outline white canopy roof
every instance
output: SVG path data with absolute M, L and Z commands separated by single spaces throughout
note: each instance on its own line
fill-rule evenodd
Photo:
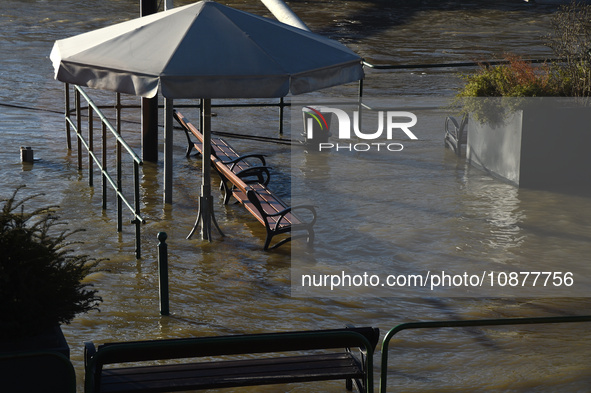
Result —
M 166 98 L 257 98 L 282 97 L 289 93 L 298 94 L 363 79 L 363 71 L 360 57 L 340 43 L 316 34 L 206 0 L 64 39 L 56 41 L 50 56 L 55 70 L 55 78 L 63 82 L 146 97 L 154 97 L 158 91 Z

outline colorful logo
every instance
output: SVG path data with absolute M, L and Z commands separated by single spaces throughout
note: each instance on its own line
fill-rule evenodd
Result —
M 377 110 L 372 118 L 377 120 L 377 130 L 374 123 L 369 125 L 365 122 L 362 130 L 361 117 L 361 109 L 349 111 L 339 108 L 315 105 L 316 107 L 306 106 L 302 108 L 304 120 L 304 134 L 307 144 L 313 143 L 318 146 L 318 151 L 334 149 L 338 150 L 361 151 L 379 150 L 400 151 L 404 148 L 401 143 L 391 141 L 399 138 L 395 135 L 401 133 L 411 140 L 418 140 L 417 136 L 409 129 L 417 124 L 417 117 L 414 113 L 406 111 L 385 111 Z M 329 128 L 329 122 L 336 125 L 330 133 Z M 328 115 L 332 117 L 324 117 Z
M 320 111 L 311 107 L 307 106 L 302 109 L 303 113 L 304 111 L 305 116 L 307 115 L 311 117 L 317 122 L 320 127 L 321 130 L 325 130 L 328 131 L 328 124 L 325 118 Z

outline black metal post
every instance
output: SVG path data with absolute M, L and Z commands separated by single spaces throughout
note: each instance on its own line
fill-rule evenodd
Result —
M 121 142 L 118 137 L 116 144 L 116 154 L 117 188 L 117 232 L 122 232 L 122 202 L 121 193 L 123 192 L 122 187 L 122 146 Z M 121 103 L 120 94 L 118 91 L 116 94 L 116 130 L 119 137 L 121 136 Z
M 284 113 L 284 108 L 285 106 L 283 97 L 280 97 L 279 108 L 279 133 L 281 137 L 283 134 Z
M 169 315 L 169 305 L 168 272 L 168 257 L 166 240 L 168 235 L 164 232 L 159 232 L 157 236 L 159 241 L 158 248 L 158 261 L 159 281 L 160 303 L 160 315 Z
M 71 129 L 70 124 L 68 120 L 70 119 L 70 94 L 69 85 L 70 84 L 66 83 L 64 84 L 65 88 L 65 106 L 66 128 L 67 149 L 70 150 L 72 149 L 71 138 Z
M 81 97 L 80 92 L 76 89 L 75 96 L 76 123 L 77 143 L 77 156 L 78 170 L 82 170 L 82 144 L 80 135 L 81 135 L 82 122 L 81 117 Z
M 142 157 L 143 161 L 153 162 L 157 162 L 158 158 L 158 98 L 157 96 L 153 98 L 141 98 L 141 118 L 142 140 Z M 140 17 L 146 16 L 158 12 L 158 0 L 140 0 Z
M 139 163 L 134 160 L 134 200 L 135 208 L 134 212 L 135 216 L 133 222 L 135 225 L 136 247 L 135 254 L 136 252 L 136 259 L 141 259 L 141 230 L 140 232 L 141 225 L 141 221 L 138 217 L 140 214 L 140 208 L 141 204 L 140 197 L 140 192 L 139 169 Z
M 90 188 L 94 186 L 93 173 L 93 158 L 92 156 L 94 152 L 94 128 L 93 109 L 89 103 L 88 108 L 88 142 L 89 146 L 88 151 L 88 172 L 89 178 L 88 180 Z
M 108 152 L 107 145 L 108 141 L 107 140 L 107 125 L 103 121 L 102 126 L 102 184 L 102 209 L 105 210 L 107 209 L 107 182 L 106 171 L 108 162 L 108 158 L 107 153 Z

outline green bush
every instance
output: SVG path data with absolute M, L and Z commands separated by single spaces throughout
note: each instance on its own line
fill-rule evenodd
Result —
M 537 66 L 514 55 L 505 55 L 506 64 L 490 67 L 484 63 L 476 73 L 464 77 L 466 83 L 458 93 L 458 97 L 545 97 L 552 96 L 575 97 L 591 97 L 591 6 L 573 1 L 570 5 L 563 5 L 551 20 L 551 32 L 543 38 L 545 45 L 552 49 L 556 60 L 551 63 Z
M 458 92 L 458 97 L 544 97 L 561 95 L 561 88 L 557 70 L 546 64 L 537 67 L 532 64 L 514 55 L 507 55 L 505 59 L 508 63 L 496 66 L 492 66 L 482 65 L 476 74 L 466 76 L 464 79 L 466 82 L 463 88 Z
M 0 217 L 0 338 L 11 339 L 33 335 L 58 324 L 68 323 L 78 314 L 95 309 L 102 300 L 89 285 L 81 282 L 84 278 L 95 270 L 99 261 L 84 255 L 75 255 L 67 242 L 67 237 L 78 231 L 65 230 L 56 232 L 56 227 L 63 224 L 56 215 L 56 207 L 44 207 L 28 213 L 24 211 L 24 203 L 31 200 L 36 195 L 17 201 L 17 194 L 23 187 L 19 187 L 10 198 L 2 200 L 3 204 Z
M 514 55 L 505 56 L 506 64 L 495 66 L 482 65 L 477 73 L 463 77 L 466 83 L 456 96 L 453 104 L 462 107 L 463 114 L 471 113 L 474 119 L 483 122 L 500 125 L 508 114 L 522 107 L 524 103 L 522 97 L 549 97 L 561 95 L 562 89 L 556 68 L 546 64 L 536 66 Z

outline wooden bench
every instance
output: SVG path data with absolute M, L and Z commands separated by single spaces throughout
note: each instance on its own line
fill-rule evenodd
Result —
M 290 207 L 278 196 L 269 190 L 266 185 L 256 182 L 247 182 L 227 167 L 222 165 L 216 165 L 223 177 L 233 185 L 231 192 L 235 199 L 246 207 L 246 209 L 266 228 L 266 238 L 264 246 L 264 250 L 276 248 L 295 238 L 306 237 L 307 242 L 310 246 L 314 241 L 314 225 L 317 219 L 315 208 L 310 205 L 302 205 Z M 302 232 L 283 239 L 270 247 L 272 239 L 276 235 L 295 232 Z M 295 210 L 307 215 L 305 219 L 295 214 Z M 226 204 L 230 198 L 224 198 Z
M 220 173 L 218 165 L 223 165 L 229 167 L 231 171 L 240 177 L 248 181 L 253 180 L 265 185 L 269 184 L 270 178 L 270 174 L 269 169 L 266 165 L 265 156 L 261 154 L 254 154 L 240 155 L 228 142 L 221 138 L 211 138 L 212 156 L 212 164 L 214 156 L 218 160 L 213 167 Z M 204 153 L 202 147 L 203 139 L 203 134 L 186 118 L 178 110 L 173 111 L 174 117 L 181 126 L 185 132 L 188 144 L 186 155 L 188 158 L 193 148 L 200 154 Z M 231 196 L 230 187 L 227 180 L 222 175 L 222 181 L 220 186 L 224 193 L 224 202 L 227 203 Z M 196 138 L 197 142 L 191 140 L 190 133 Z
M 313 206 L 305 205 L 290 207 L 276 195 L 267 188 L 270 178 L 270 174 L 263 155 L 259 154 L 240 155 L 226 142 L 219 138 L 212 138 L 212 164 L 222 179 L 221 184 L 224 195 L 224 203 L 228 204 L 232 196 L 246 207 L 266 229 L 266 238 L 264 246 L 264 250 L 276 248 L 295 238 L 306 237 L 308 244 L 312 244 L 314 240 L 314 234 L 313 227 L 316 220 L 316 212 Z M 203 135 L 180 112 L 175 110 L 174 116 L 185 131 L 189 145 L 187 152 L 189 154 L 193 147 L 202 154 Z M 285 238 L 270 247 L 272 239 L 276 235 L 298 231 L 303 233 Z M 307 219 L 297 216 L 293 210 L 306 211 Z M 261 165 L 254 165 L 247 160 L 254 157 L 259 160 Z M 189 132 L 197 138 L 198 142 L 191 141 Z
M 85 393 L 121 393 L 140 392 L 144 393 L 167 392 L 261 385 L 334 380 L 345 380 L 347 389 L 352 390 L 354 384 L 359 392 L 373 392 L 373 352 L 379 339 L 379 330 L 371 327 L 327 330 L 210 337 L 131 342 L 107 343 L 96 348 L 93 343 L 85 343 Z M 121 363 L 154 361 L 168 359 L 193 359 L 199 357 L 208 357 L 208 361 L 193 363 L 179 363 L 108 368 L 104 366 Z M 283 352 L 282 356 L 267 357 L 253 356 L 253 354 L 274 353 Z M 237 355 L 250 354 L 246 359 L 228 359 L 228 355 Z M 361 356 L 355 356 L 351 348 L 359 348 Z M 216 357 L 223 359 L 210 360 Z

